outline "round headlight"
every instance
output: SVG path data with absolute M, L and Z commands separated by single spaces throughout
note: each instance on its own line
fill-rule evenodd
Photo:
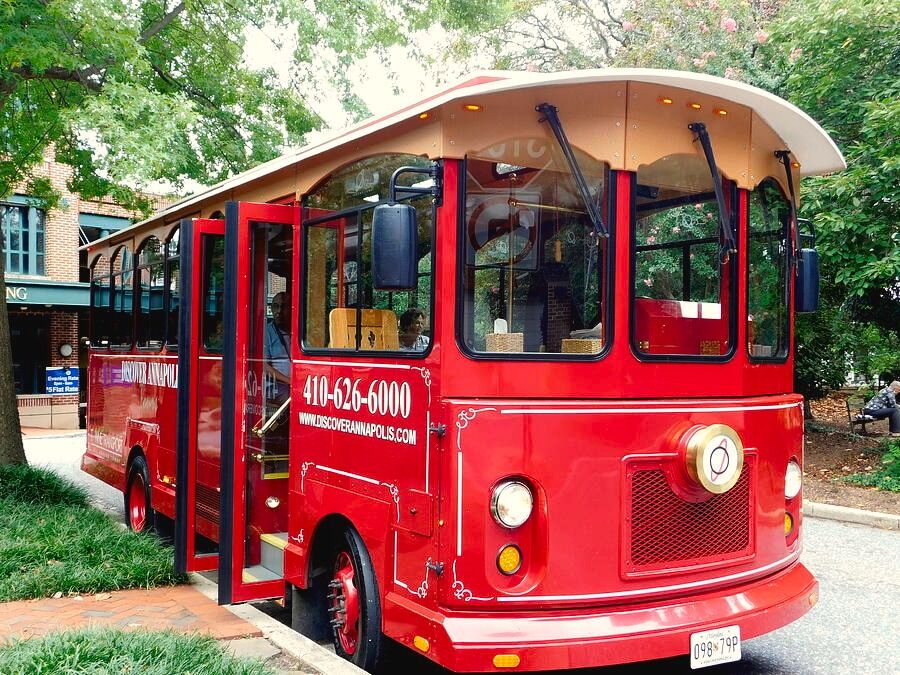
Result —
M 498 485 L 493 492 L 491 502 L 491 512 L 497 523 L 504 527 L 512 529 L 520 526 L 528 519 L 532 511 L 533 503 L 533 497 L 530 489 L 524 483 L 517 481 L 507 481 Z
M 785 477 L 785 495 L 786 499 L 792 499 L 798 495 L 802 486 L 802 470 L 799 464 L 793 460 L 788 461 Z

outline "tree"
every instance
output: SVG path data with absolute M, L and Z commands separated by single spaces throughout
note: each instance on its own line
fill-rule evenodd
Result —
M 1 367 L 0 372 L 0 466 L 12 463 L 25 463 L 26 460 L 22 441 L 12 368 Z M 4 287 L 0 293 L 0 364 L 12 364 L 12 359 L 10 341 L 10 332 Z M 0 250 L 0 278 L 3 278 L 5 266 L 5 255 Z
M 843 151 L 849 168 L 840 174 L 804 179 L 801 214 L 810 216 L 817 224 L 817 242 L 822 261 L 824 312 L 834 317 L 833 330 L 811 335 L 806 330 L 813 327 L 808 318 L 798 322 L 797 383 L 804 384 L 803 373 L 826 372 L 832 369 L 834 349 L 841 349 L 857 372 L 869 375 L 887 373 L 900 376 L 897 346 L 900 335 L 900 187 L 900 45 L 895 34 L 900 21 L 900 6 L 868 0 L 801 0 L 773 26 L 772 41 L 784 81 L 782 94 L 822 124 Z M 820 343 L 818 347 L 804 348 L 801 338 Z M 822 393 L 819 388 L 801 390 L 814 398 Z M 821 344 L 832 335 L 831 345 Z
M 804 184 L 805 200 L 802 209 L 815 216 L 819 231 L 818 243 L 824 266 L 833 272 L 833 282 L 849 296 L 859 298 L 874 290 L 882 302 L 889 300 L 882 292 L 889 289 L 894 302 L 900 301 L 900 151 L 900 42 L 897 38 L 900 8 L 896 3 L 884 3 L 873 0 L 800 0 L 774 29 L 775 42 L 780 46 L 781 67 L 785 70 L 784 95 L 822 124 L 844 152 L 849 169 L 836 175 L 807 179 Z
M 486 53 L 493 67 L 521 70 L 549 71 L 606 67 L 610 66 L 668 68 L 701 72 L 732 78 L 772 88 L 770 69 L 757 58 L 757 51 L 768 39 L 768 25 L 785 0 L 632 0 L 622 3 L 561 0 L 554 2 L 526 1 L 515 4 L 509 21 L 485 32 L 475 41 L 462 32 L 456 37 L 454 54 L 460 58 Z
M 127 207 L 148 209 L 150 205 L 136 190 L 154 180 L 167 179 L 177 190 L 187 179 L 211 184 L 279 155 L 287 146 L 300 144 L 305 133 L 323 123 L 307 104 L 318 77 L 332 76 L 345 88 L 347 104 L 363 112 L 347 90 L 345 65 L 371 51 L 402 43 L 410 32 L 441 22 L 458 29 L 501 18 L 501 2 L 471 3 L 448 0 L 390 3 L 379 0 L 304 2 L 300 0 L 135 0 L 8 0 L 0 4 L 0 198 L 30 181 L 29 194 L 43 198 L 48 208 L 55 203 L 46 183 L 31 180 L 31 167 L 42 160 L 44 149 L 53 142 L 57 159 L 75 168 L 70 188 L 88 199 L 109 195 Z M 294 47 L 293 80 L 286 84 L 273 68 L 253 69 L 244 61 L 247 33 L 252 27 L 269 37 L 273 49 L 291 41 Z M 0 308 L 0 385 L 12 380 L 5 303 Z M 17 419 L 14 397 L 0 389 L 0 416 L 5 422 Z M 19 435 L 4 427 L 5 441 Z M 323 52 L 336 57 L 322 62 Z

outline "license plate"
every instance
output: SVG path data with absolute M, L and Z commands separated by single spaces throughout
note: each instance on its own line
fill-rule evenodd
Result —
M 691 634 L 690 649 L 690 669 L 695 669 L 741 660 L 740 631 L 740 626 L 729 626 L 723 628 Z

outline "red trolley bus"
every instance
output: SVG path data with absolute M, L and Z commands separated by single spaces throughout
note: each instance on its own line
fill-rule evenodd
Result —
M 218 570 L 220 603 L 286 597 L 297 629 L 316 638 L 332 637 L 338 653 L 372 670 L 388 637 L 455 671 L 534 670 L 606 665 L 689 653 L 694 668 L 739 659 L 742 641 L 786 625 L 816 604 L 818 583 L 798 559 L 801 551 L 802 401 L 793 391 L 793 312 L 815 309 L 819 266 L 810 236 L 798 231 L 795 194 L 800 176 L 843 169 L 843 157 L 826 133 L 797 107 L 756 88 L 711 76 L 655 70 L 603 70 L 558 74 L 486 73 L 390 115 L 243 173 L 90 246 L 93 315 L 85 470 L 124 491 L 129 526 L 139 531 L 174 518 L 177 566 L 184 570 Z

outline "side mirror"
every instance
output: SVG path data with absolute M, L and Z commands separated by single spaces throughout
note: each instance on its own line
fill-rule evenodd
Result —
M 795 287 L 795 310 L 798 314 L 818 311 L 820 278 L 819 273 L 819 256 L 817 250 L 813 248 L 803 248 L 798 251 L 797 272 Z
M 408 204 L 382 204 L 374 208 L 372 231 L 372 269 L 374 290 L 383 291 L 402 291 L 413 290 L 417 287 L 418 233 L 415 208 Z

